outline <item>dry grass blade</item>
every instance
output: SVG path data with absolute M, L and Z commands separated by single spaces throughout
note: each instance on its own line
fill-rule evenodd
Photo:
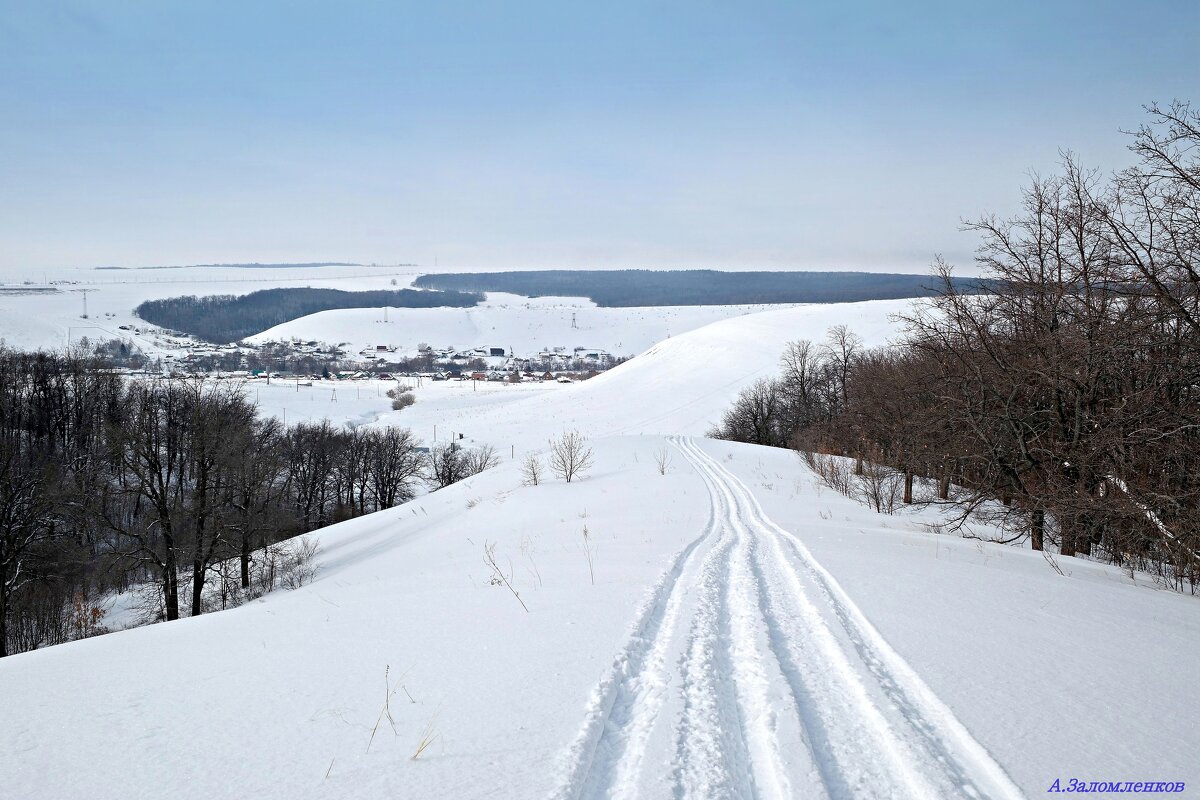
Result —
M 389 722 L 394 734 L 398 736 L 395 721 L 390 712 L 390 699 L 402 688 L 411 702 L 416 703 L 402 681 L 408 671 L 400 675 L 394 686 L 389 679 L 390 665 L 386 665 L 385 670 L 385 700 L 371 732 L 366 750 L 368 754 L 381 722 L 385 719 Z
M 438 737 L 436 730 L 437 713 L 435 712 L 434 716 L 427 722 L 417 746 L 413 754 L 411 755 L 410 760 L 418 760 L 424 752 Z

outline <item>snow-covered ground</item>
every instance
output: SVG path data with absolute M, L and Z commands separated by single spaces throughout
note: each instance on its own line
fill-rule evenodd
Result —
M 788 306 L 756 305 L 601 308 L 585 298 L 558 297 L 527 298 L 503 293 L 489 293 L 485 301 L 475 308 L 389 309 L 385 322 L 383 308 L 343 309 L 320 312 L 278 325 L 248 339 L 252 342 L 315 340 L 332 344 L 346 344 L 348 353 L 383 345 L 396 348 L 400 354 L 415 355 L 421 342 L 436 348 L 464 349 L 479 346 L 496 346 L 525 357 L 558 347 L 570 354 L 576 347 L 603 350 L 616 356 L 636 355 L 658 342 L 716 321 Z
M 1078 562 L 1060 577 L 1033 553 L 928 533 L 929 513 L 885 517 L 820 486 L 791 452 L 703 440 L 621 437 L 596 441 L 596 467 L 583 481 L 524 486 L 512 463 L 401 507 L 323 530 L 319 577 L 311 584 L 226 612 L 101 637 L 1 660 L 0 763 L 7 796 L 67 798 L 240 795 L 283 798 L 792 797 L 1006 797 L 1042 795 L 1055 778 L 1193 780 L 1200 735 L 1185 712 L 1200 700 L 1193 674 L 1200 624 L 1196 599 L 1136 584 L 1116 569 Z M 520 599 L 495 580 L 483 557 L 488 545 Z M 657 471 L 654 453 L 666 446 L 673 456 L 666 476 Z
M 229 611 L 108 635 L 0 660 L 0 765 L 4 796 L 70 798 L 244 794 L 268 798 L 1040 797 L 1055 781 L 1196 781 L 1200 734 L 1187 711 L 1200 703 L 1193 667 L 1200 655 L 1200 604 L 1104 565 L 1064 558 L 1060 576 L 1033 552 L 930 532 L 936 510 L 882 516 L 825 488 L 791 452 L 693 438 L 714 423 L 741 386 L 775 372 L 782 344 L 794 338 L 820 339 L 831 325 L 846 324 L 872 345 L 896 335 L 897 302 L 783 309 L 726 320 L 665 340 L 626 364 L 580 385 L 425 383 L 411 409 L 390 412 L 385 383 L 248 384 L 264 412 L 354 424 L 405 424 L 429 442 L 433 427 L 497 446 L 501 466 L 406 505 L 321 530 L 317 580 Z M 569 427 L 591 436 L 596 466 L 580 481 L 522 485 L 520 459 Z M 485 564 L 485 549 L 493 547 L 500 576 Z M 664 476 L 655 463 L 664 451 L 671 459 Z
M 822 342 L 831 326 L 844 324 L 857 333 L 867 346 L 879 345 L 898 335 L 899 327 L 893 316 L 908 307 L 908 301 L 874 301 L 862 303 L 790 307 L 724 320 L 660 342 L 630 361 L 589 380 L 548 391 L 537 391 L 515 402 L 457 408 L 424 402 L 421 389 L 416 390 L 417 405 L 398 413 L 385 409 L 377 419 L 378 423 L 410 426 L 421 438 L 429 439 L 433 425 L 465 434 L 466 440 L 492 444 L 504 453 L 520 453 L 543 447 L 550 436 L 575 428 L 589 435 L 666 434 L 703 435 L 717 422 L 741 389 L 761 378 L 777 375 L 780 357 L 788 341 L 804 339 Z
M 528 298 L 493 292 L 478 308 L 389 309 L 386 316 L 381 308 L 331 310 L 289 321 L 249 338 L 253 341 L 317 340 L 334 344 L 349 343 L 348 353 L 379 345 L 396 346 L 400 353 L 415 354 L 418 343 L 459 348 L 493 345 L 527 356 L 552 347 L 603 349 L 615 355 L 634 355 L 659 341 L 713 322 L 773 308 L 760 305 L 632 308 L 600 308 L 585 298 Z M 411 267 L 232 268 L 194 267 L 177 269 L 133 270 L 66 269 L 27 275 L 13 272 L 0 276 L 0 338 L 9 346 L 28 349 L 58 348 L 81 339 L 127 339 L 150 355 L 166 352 L 153 335 L 120 329 L 120 325 L 154 329 L 132 312 L 143 301 L 184 295 L 243 294 L 274 287 L 334 288 L 351 291 L 404 288 L 427 270 Z M 52 292 L 23 293 L 48 287 Z
M 548 438 L 573 428 L 592 436 L 635 434 L 672 434 L 703 435 L 717 422 L 741 389 L 757 380 L 777 374 L 781 354 L 789 340 L 808 339 L 820 343 L 832 326 L 845 325 L 862 338 L 865 346 L 881 345 L 900 333 L 894 316 L 908 307 L 908 301 L 873 301 L 861 303 L 786 307 L 723 320 L 663 341 L 629 361 L 590 380 L 572 384 L 434 381 L 403 378 L 400 383 L 412 387 L 417 404 L 394 413 L 385 392 L 397 382 L 372 381 L 338 382 L 314 381 L 312 387 L 281 381 L 247 383 L 247 393 L 267 413 L 291 421 L 328 419 L 337 424 L 397 425 L 410 428 L 423 442 L 443 441 L 451 433 L 463 433 L 465 443 L 491 444 L 504 454 L 517 456 L 545 447 Z
M 160 352 L 152 336 L 120 330 L 120 325 L 153 327 L 133 314 L 133 309 L 143 301 L 186 295 L 243 294 L 274 287 L 310 287 L 359 290 L 392 288 L 392 279 L 401 287 L 409 285 L 419 272 L 411 268 L 334 267 L 270 269 L 194 267 L 179 269 L 133 270 L 59 269 L 27 274 L 12 270 L 0 275 L 0 337 L 8 346 L 29 349 L 55 349 L 85 337 L 92 339 L 128 339 L 150 354 Z M 57 290 L 51 293 L 23 294 L 18 292 L 47 287 Z M 83 316 L 86 297 L 87 318 Z

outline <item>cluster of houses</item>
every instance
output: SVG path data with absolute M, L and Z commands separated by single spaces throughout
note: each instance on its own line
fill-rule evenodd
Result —
M 492 345 L 464 349 L 450 348 L 436 348 L 423 344 L 418 347 L 417 360 L 429 365 L 439 365 L 443 372 L 459 373 L 469 369 L 473 375 L 483 371 L 490 375 L 500 373 L 507 375 L 517 372 L 534 376 L 547 372 L 584 372 L 601 371 L 615 365 L 617 359 L 606 351 L 598 348 L 576 347 L 570 351 L 564 347 L 546 348 L 529 357 L 517 355 L 511 348 Z M 398 359 L 395 345 L 378 345 L 358 351 L 359 358 L 377 365 L 402 364 L 406 359 Z
M 157 365 L 123 370 L 134 374 L 205 375 L 248 380 L 280 378 L 290 380 L 344 380 L 418 378 L 430 380 L 525 381 L 551 381 L 566 382 L 613 367 L 619 361 L 603 349 L 584 347 L 547 347 L 530 356 L 520 356 L 506 346 L 489 345 L 467 348 L 436 348 L 421 343 L 415 357 L 392 344 L 371 345 L 351 354 L 344 345 L 334 346 L 314 340 L 271 343 L 260 346 L 241 344 L 211 344 L 183 335 L 155 331 L 155 344 L 168 351 L 157 354 Z M 120 326 L 125 330 L 144 332 L 131 326 Z

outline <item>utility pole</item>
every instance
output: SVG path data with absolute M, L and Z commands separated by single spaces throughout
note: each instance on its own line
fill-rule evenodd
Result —
M 83 309 L 82 318 L 88 318 L 87 303 L 87 295 L 95 289 L 79 289 L 75 291 L 80 292 L 83 296 Z

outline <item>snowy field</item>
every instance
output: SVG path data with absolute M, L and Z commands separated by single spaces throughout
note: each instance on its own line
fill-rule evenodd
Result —
M 1132 581 L 1117 569 L 1077 562 L 1059 577 L 1034 553 L 928 533 L 929 513 L 885 517 L 822 487 L 790 452 L 701 440 L 624 437 L 596 441 L 596 468 L 581 482 L 522 486 L 516 465 L 505 465 L 408 505 L 324 529 L 317 581 L 231 611 L 100 637 L 1 661 L 0 762 L 7 796 L 68 798 L 239 795 L 287 798 L 867 797 L 896 798 L 1041 796 L 1055 778 L 1193 780 L 1200 735 L 1185 712 L 1200 700 L 1192 674 L 1200 633 L 1196 600 Z M 484 545 L 491 545 L 516 597 L 484 565 Z M 673 456 L 667 475 L 659 475 L 653 454 L 665 445 Z
M 1193 666 L 1200 655 L 1199 601 L 1083 559 L 1064 559 L 1060 576 L 1035 552 L 930 532 L 936 510 L 882 516 L 824 487 L 789 451 L 698 439 L 744 385 L 774 373 L 783 344 L 845 323 L 872 346 L 894 337 L 903 301 L 781 309 L 720 321 L 658 343 L 626 364 L 582 384 L 423 383 L 415 406 L 392 413 L 383 382 L 246 385 L 265 413 L 355 425 L 405 424 L 426 442 L 454 433 L 498 448 L 501 466 L 403 506 L 321 530 L 317 580 L 225 612 L 112 634 L 0 660 L 0 768 L 6 797 L 107 798 L 241 794 L 267 798 L 1002 798 L 1042 796 L 1056 779 L 1197 781 L 1200 734 L 1188 711 L 1200 702 Z M 591 437 L 596 465 L 581 481 L 522 486 L 519 461 L 571 427 Z M 660 452 L 670 453 L 665 476 L 655 464 Z M 484 563 L 492 546 L 501 576 Z
M 527 298 L 493 292 L 478 308 L 389 309 L 385 323 L 383 309 L 343 309 L 318 313 L 287 322 L 251 337 L 252 341 L 316 340 L 335 344 L 347 342 L 351 353 L 380 344 L 399 347 L 401 353 L 413 353 L 422 341 L 437 347 L 503 346 L 526 356 L 548 346 L 600 348 L 616 355 L 634 355 L 657 342 L 715 321 L 776 307 L 757 305 L 601 309 L 585 298 Z M 196 267 L 176 269 L 130 270 L 65 269 L 25 274 L 11 270 L 0 276 L 0 339 L 10 346 L 27 349 L 58 348 L 81 339 L 128 339 L 149 354 L 163 352 L 153 336 L 119 329 L 122 325 L 153 328 L 132 312 L 143 301 L 184 295 L 243 294 L 275 287 L 333 288 L 352 291 L 406 288 L 427 269 L 411 267 L 232 268 Z M 50 293 L 21 293 L 46 288 L 56 290 Z M 85 297 L 88 317 L 83 317 Z
M 862 338 L 865 346 L 880 346 L 900 333 L 894 317 L 908 307 L 908 301 L 872 301 L 863 303 L 787 307 L 723 320 L 660 342 L 628 362 L 584 382 L 568 384 L 549 383 L 421 382 L 407 377 L 400 382 L 413 388 L 416 404 L 400 412 L 392 412 L 385 392 L 396 382 L 314 382 L 311 387 L 279 382 L 251 382 L 246 390 L 264 412 L 290 421 L 327 419 L 337 424 L 376 424 L 409 427 L 424 442 L 444 440 L 448 433 L 462 433 L 467 443 L 489 443 L 506 456 L 543 448 L 549 438 L 572 428 L 590 435 L 667 434 L 704 435 L 718 420 L 742 388 L 778 372 L 779 359 L 787 343 L 800 338 L 821 342 L 831 327 L 844 324 Z
M 60 348 L 85 336 L 91 339 L 130 339 L 149 353 L 159 352 L 152 338 L 120 330 L 121 325 L 153 327 L 133 314 L 133 309 L 143 301 L 187 295 L 242 294 L 274 287 L 306 287 L 360 290 L 392 288 L 391 281 L 396 279 L 398 288 L 406 286 L 421 272 L 412 268 L 333 267 L 270 269 L 200 268 L 133 270 L 59 269 L 27 274 L 12 270 L 0 275 L 0 339 L 10 346 L 27 349 Z M 47 287 L 58 290 L 50 294 L 16 294 L 12 292 Z M 88 317 L 82 317 L 86 297 Z
M 316 340 L 331 344 L 347 344 L 346 350 L 353 353 L 380 345 L 396 347 L 401 354 L 416 355 L 418 344 L 426 343 L 435 348 L 463 349 L 490 345 L 506 348 L 509 352 L 529 356 L 545 349 L 564 348 L 568 354 L 576 347 L 603 350 L 617 356 L 631 356 L 643 351 L 656 343 L 719 320 L 790 306 L 776 305 L 689 306 L 602 308 L 584 298 L 530 298 L 500 293 L 488 293 L 486 301 L 474 308 L 389 309 L 386 322 L 382 309 L 343 309 L 320 312 L 276 326 L 248 339 L 254 343 Z
M 803 306 L 764 312 L 721 321 L 661 342 L 630 361 L 589 380 L 533 394 L 516 402 L 493 406 L 479 405 L 462 412 L 449 410 L 443 414 L 434 402 L 423 404 L 421 390 L 417 391 L 418 404 L 399 413 L 387 411 L 378 417 L 378 423 L 410 426 L 424 439 L 434 424 L 462 433 L 468 441 L 492 444 L 505 454 L 543 448 L 548 438 L 573 428 L 592 436 L 643 434 L 703 435 L 718 421 L 740 390 L 757 380 L 778 374 L 780 356 L 789 340 L 804 339 L 823 341 L 829 328 L 843 323 L 856 332 L 867 346 L 880 345 L 899 334 L 893 316 L 908 307 L 908 301 L 873 301 L 865 303 Z
M 311 386 L 298 385 L 294 382 L 273 380 L 269 386 L 263 379 L 244 383 L 245 395 L 257 404 L 262 413 L 274 416 L 289 423 L 328 420 L 334 424 L 355 427 L 362 425 L 394 425 L 411 428 L 418 437 L 428 444 L 440 439 L 446 441 L 451 433 L 465 429 L 475 419 L 492 410 L 499 411 L 543 394 L 569 391 L 572 386 L 553 382 L 529 382 L 518 384 L 477 381 L 435 381 L 404 378 L 390 381 L 313 381 Z M 410 387 L 418 403 L 400 412 L 393 412 L 386 392 L 399 386 Z

